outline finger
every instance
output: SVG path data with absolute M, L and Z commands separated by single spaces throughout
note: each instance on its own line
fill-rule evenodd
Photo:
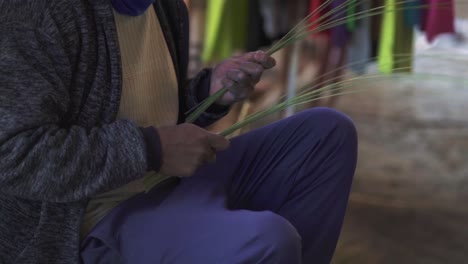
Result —
M 216 150 L 210 147 L 209 151 L 208 149 L 205 156 L 205 161 L 208 163 L 215 163 L 216 161 Z
M 227 89 L 229 93 L 232 97 L 234 101 L 240 101 L 246 99 L 253 90 L 253 88 L 247 87 L 239 87 L 239 85 L 233 81 L 227 78 L 222 80 L 223 87 Z
M 207 135 L 201 145 L 199 150 L 200 150 L 197 162 L 198 166 L 201 166 L 207 163 L 212 163 L 216 161 L 216 149 L 214 149 L 211 145 L 210 138 L 211 134 Z
M 265 52 L 261 51 L 257 51 L 253 52 L 249 52 L 244 54 L 237 58 L 239 60 L 254 62 L 257 62 L 257 57 L 262 54 L 266 54 Z
M 235 103 L 236 102 L 237 102 L 245 100 L 248 98 L 249 98 L 250 94 L 252 94 L 254 89 L 253 88 L 241 87 L 243 88 L 238 88 L 228 89 L 229 92 L 233 95 Z
M 257 52 L 253 52 L 247 53 L 240 58 L 236 60 L 242 59 L 246 61 L 254 62 L 262 65 L 265 69 L 269 69 L 275 66 L 276 62 L 274 58 L 273 58 L 265 52 L 263 51 L 255 51 Z
M 238 87 L 253 86 L 255 83 L 251 76 L 245 72 L 239 69 L 232 69 L 227 72 L 226 77 L 236 83 Z
M 276 64 L 276 60 L 266 53 L 262 51 L 260 51 L 255 54 L 255 60 L 262 65 L 265 69 L 269 69 L 274 67 Z
M 264 68 L 259 64 L 252 62 L 245 62 L 240 65 L 240 69 L 244 72 L 249 75 L 254 83 L 258 83 L 260 81 Z
M 220 135 L 214 134 L 210 134 L 209 138 L 208 138 L 211 149 L 212 149 L 216 152 L 224 150 L 230 147 L 230 141 L 224 137 Z
M 225 78 L 221 80 L 223 87 L 227 88 L 228 90 L 234 88 L 237 84 L 233 80 L 226 78 Z
M 229 79 L 223 79 L 222 83 L 224 88 L 226 88 L 231 96 L 233 97 L 234 101 L 240 101 L 246 99 L 252 93 L 254 89 L 253 86 L 240 86 L 236 83 L 233 81 Z

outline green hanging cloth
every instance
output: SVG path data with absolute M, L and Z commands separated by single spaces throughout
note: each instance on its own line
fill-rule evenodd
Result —
M 385 6 L 381 33 L 382 31 L 378 60 L 379 69 L 382 73 L 405 72 L 412 72 L 413 45 L 413 40 L 414 36 L 413 27 L 405 23 L 403 5 L 396 3 L 396 0 L 385 0 Z
M 383 73 L 392 73 L 394 64 L 393 58 L 394 46 L 395 42 L 396 20 L 396 14 L 395 10 L 396 6 L 396 0 L 385 0 L 385 4 L 384 11 L 381 28 L 380 44 L 379 48 L 378 61 L 379 70 Z
M 347 17 L 348 15 L 347 23 L 347 27 L 348 31 L 353 32 L 355 31 L 357 27 L 356 16 L 358 5 L 357 0 L 348 0 L 349 4 L 347 8 Z
M 414 27 L 405 22 L 405 10 L 401 9 L 396 12 L 396 22 L 395 41 L 393 61 L 393 72 L 404 73 L 408 73 L 412 72 L 413 61 L 414 41 Z
M 248 0 L 208 0 L 207 5 L 207 11 L 206 28 L 204 50 L 202 56 L 203 62 L 209 62 L 218 61 L 230 57 L 237 50 L 242 50 L 246 49 L 248 20 Z

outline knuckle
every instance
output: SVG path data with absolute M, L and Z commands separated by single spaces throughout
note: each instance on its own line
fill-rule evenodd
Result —
M 240 80 L 243 80 L 247 78 L 247 74 L 241 71 L 238 72 L 236 77 Z
M 261 75 L 263 73 L 264 69 L 262 66 L 258 65 L 256 65 L 253 71 L 255 75 Z
M 236 69 L 231 69 L 227 72 L 226 76 L 231 79 L 233 79 L 237 76 L 238 70 Z
M 265 59 L 266 55 L 267 54 L 263 51 L 256 51 L 255 56 L 255 57 L 257 60 L 261 60 Z
M 260 64 L 255 64 L 255 70 L 259 72 L 260 72 L 264 71 L 264 67 Z
M 231 80 L 226 78 L 222 80 L 222 84 L 226 87 L 229 88 L 233 86 L 234 86 L 234 82 Z

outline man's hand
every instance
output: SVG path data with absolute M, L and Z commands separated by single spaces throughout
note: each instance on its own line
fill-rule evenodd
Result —
M 216 103 L 223 105 L 230 105 L 234 103 L 245 99 L 249 97 L 253 91 L 256 84 L 259 82 L 262 75 L 265 70 L 274 67 L 276 63 L 274 59 L 263 51 L 257 51 L 223 61 L 213 69 L 211 84 L 211 94 L 215 93 L 224 87 L 228 89 L 228 92 Z
M 202 165 L 206 163 L 215 161 L 217 152 L 228 148 L 230 143 L 227 139 L 219 135 L 207 131 L 191 124 L 184 124 L 176 126 L 162 127 L 158 129 L 162 147 L 162 164 L 160 172 L 166 176 L 180 176 L 178 177 L 190 176 Z

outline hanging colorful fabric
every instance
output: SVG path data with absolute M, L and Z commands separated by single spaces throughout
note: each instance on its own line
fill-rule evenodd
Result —
M 381 37 L 379 50 L 378 61 L 379 70 L 383 73 L 392 73 L 393 69 L 393 54 L 395 41 L 396 21 L 396 14 L 395 10 L 396 6 L 396 0 L 385 0 L 384 14 L 383 16 L 381 32 Z
M 347 24 L 342 24 L 336 26 L 331 29 L 331 43 L 334 47 L 343 48 L 346 46 L 349 40 L 350 36 L 350 32 L 348 31 Z M 341 10 L 335 13 L 334 12 L 332 16 L 331 21 L 336 21 L 341 19 L 346 20 L 347 20 L 347 14 L 348 10 L 346 9 L 341 9 Z M 331 6 L 332 10 L 334 9 L 341 8 L 345 5 L 348 0 L 336 0 L 332 1 Z
M 395 43 L 393 57 L 393 72 L 404 73 L 411 72 L 413 64 L 414 38 L 414 26 L 408 24 L 404 17 L 406 13 L 401 8 L 397 8 L 395 19 L 396 24 L 395 37 L 394 35 Z
M 385 13 L 383 18 L 381 42 L 378 59 L 379 69 L 382 73 L 405 72 L 410 72 L 412 69 L 413 47 L 413 26 L 409 26 L 405 21 L 404 16 L 404 9 L 402 4 L 395 1 L 397 0 L 385 0 Z
M 273 40 L 279 39 L 287 33 L 291 29 L 288 20 L 288 16 L 284 15 L 285 10 L 287 9 L 287 5 L 285 1 L 281 0 L 258 0 L 263 18 L 264 22 L 264 30 L 267 37 Z
M 348 16 L 347 23 L 347 28 L 350 32 L 354 32 L 356 30 L 357 26 L 355 14 L 357 13 L 358 5 L 358 4 L 357 0 L 348 0 L 349 4 L 347 8 L 347 18 Z M 365 2 L 364 0 L 363 4 Z
M 420 28 L 422 24 L 423 20 L 423 16 L 424 2 L 423 0 L 414 0 L 410 1 L 404 2 L 404 20 L 406 24 L 407 25 L 411 27 L 416 27 Z
M 248 0 L 209 0 L 207 3 L 207 16 L 206 25 L 205 44 L 202 58 L 204 62 L 209 62 L 218 61 L 230 57 L 237 50 L 244 50 L 246 46 L 246 42 L 248 21 Z
M 371 22 L 370 23 L 371 45 L 371 58 L 372 58 L 376 61 L 378 57 L 379 51 L 382 32 L 383 14 L 384 13 L 380 13 L 376 15 L 369 18 Z M 386 0 L 374 0 L 372 1 L 368 1 L 372 10 L 377 10 L 373 8 L 379 8 L 379 9 L 384 6 L 384 1 Z
M 264 21 L 260 7 L 260 1 L 249 1 L 248 16 L 248 20 L 249 26 L 247 32 L 247 42 L 246 51 L 255 51 L 271 45 L 272 43 L 271 39 L 268 38 L 265 32 L 265 28 Z
M 372 48 L 371 46 L 372 42 L 371 37 L 371 17 L 366 17 L 356 22 L 356 27 L 349 42 L 348 61 L 349 66 L 351 70 L 357 74 L 364 74 L 368 62 L 371 57 Z M 372 4 L 368 1 L 363 1 L 358 7 L 359 12 L 365 12 L 369 10 Z
M 311 0 L 310 5 L 310 13 L 312 13 L 313 14 L 310 20 L 310 30 L 315 30 L 322 24 L 329 20 L 329 18 L 319 19 L 330 10 L 329 9 L 328 7 L 324 8 L 322 8 L 323 3 L 324 5 L 324 0 Z M 330 29 L 325 29 L 327 30 L 323 30 L 320 32 L 312 35 L 312 37 L 314 37 L 318 35 L 322 35 L 329 36 L 330 34 Z M 318 12 L 319 8 L 321 10 Z
M 438 35 L 446 33 L 454 33 L 455 31 L 454 21 L 455 21 L 454 9 L 454 5 L 453 0 L 424 0 L 429 7 L 425 9 L 423 29 L 426 33 L 427 41 L 432 42 Z

